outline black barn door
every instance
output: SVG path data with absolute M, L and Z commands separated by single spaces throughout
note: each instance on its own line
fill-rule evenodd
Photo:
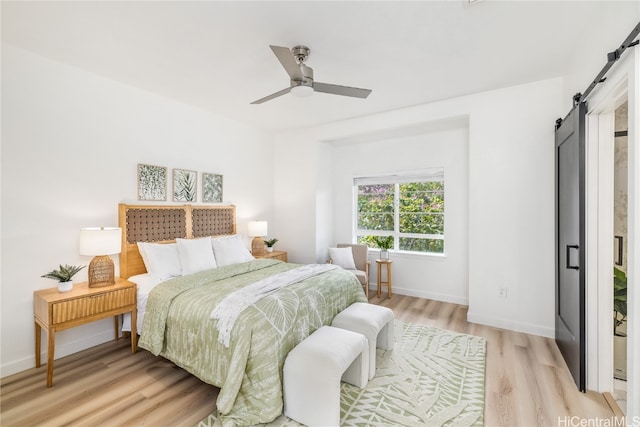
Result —
M 586 107 L 585 103 L 578 103 L 556 130 L 555 139 L 556 155 L 556 298 L 555 336 L 557 344 L 569 368 L 580 391 L 585 391 L 586 386 L 585 333 L 585 205 L 585 121 Z

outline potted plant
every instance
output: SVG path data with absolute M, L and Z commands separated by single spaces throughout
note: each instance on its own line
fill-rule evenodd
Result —
M 50 272 L 43 275 L 40 277 L 53 279 L 58 281 L 58 288 L 59 292 L 68 292 L 72 290 L 73 284 L 72 277 L 85 266 L 60 265 L 59 269 L 55 269 Z
M 614 268 L 614 283 L 613 281 L 614 289 L 614 336 L 618 336 L 623 337 L 627 335 L 622 332 L 616 330 L 626 320 L 627 314 L 627 278 L 625 272 L 615 267 Z
M 267 252 L 273 252 L 273 247 L 278 241 L 278 239 L 277 238 L 274 238 L 270 239 L 264 240 L 264 242 L 267 247 Z
M 625 272 L 615 267 L 614 268 L 613 294 L 614 312 L 614 324 L 613 328 L 614 336 L 614 378 L 626 380 L 627 364 L 626 358 L 627 348 L 627 337 L 625 325 L 627 314 L 627 278 Z
M 392 248 L 394 243 L 393 236 L 373 236 L 372 239 L 374 243 L 380 250 L 380 259 L 387 260 L 389 256 L 388 250 Z

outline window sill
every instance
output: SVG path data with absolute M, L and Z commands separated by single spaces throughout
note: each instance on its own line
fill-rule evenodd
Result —
M 399 258 L 414 259 L 424 259 L 426 258 L 436 260 L 444 260 L 449 257 L 445 253 L 441 254 L 435 253 L 412 252 L 406 251 L 389 251 L 389 259 Z M 369 249 L 369 254 L 373 256 L 374 260 L 380 258 L 380 250 L 376 249 Z

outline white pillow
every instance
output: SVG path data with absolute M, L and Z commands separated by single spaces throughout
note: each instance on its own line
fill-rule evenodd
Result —
M 154 278 L 163 281 L 173 277 L 180 276 L 182 273 L 181 263 L 179 258 L 177 244 L 163 244 L 142 242 L 138 242 L 137 244 L 148 274 Z
M 212 238 L 211 241 L 216 262 L 219 267 L 241 263 L 251 261 L 255 259 L 250 253 L 243 243 L 239 235 L 229 236 Z
M 194 239 L 183 239 L 177 238 L 176 240 L 180 262 L 182 267 L 182 275 L 190 274 L 205 270 L 216 268 L 217 266 L 212 247 L 210 237 Z
M 330 257 L 333 261 L 333 264 L 337 265 L 345 269 L 349 269 L 354 270 L 356 269 L 352 250 L 349 246 L 345 248 L 329 248 L 329 253 Z

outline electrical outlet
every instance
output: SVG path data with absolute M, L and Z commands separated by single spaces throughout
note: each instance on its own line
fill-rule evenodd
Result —
M 503 298 L 507 298 L 507 288 L 505 287 L 501 287 L 500 289 L 499 287 L 498 293 L 499 297 Z

